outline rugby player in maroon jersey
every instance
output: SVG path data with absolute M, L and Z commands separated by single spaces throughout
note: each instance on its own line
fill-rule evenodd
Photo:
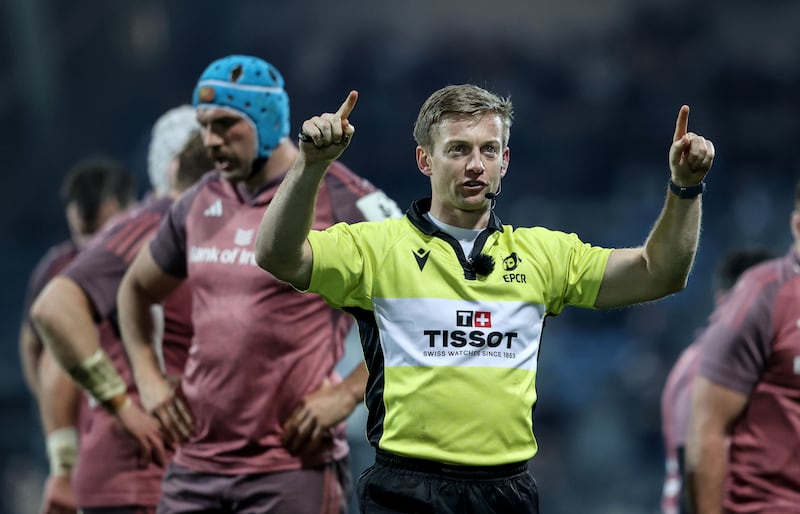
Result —
M 784 256 L 759 264 L 745 273 L 723 303 L 715 310 L 698 342 L 700 355 L 698 375 L 693 384 L 692 412 L 686 447 L 687 484 L 689 488 L 690 504 L 696 514 L 743 513 L 757 512 L 767 514 L 796 513 L 800 504 L 800 185 L 797 187 L 789 225 L 795 242 Z
M 662 495 L 662 514 L 688 514 L 687 496 L 681 480 L 685 470 L 685 445 L 691 408 L 691 386 L 696 375 L 699 358 L 698 344 L 693 343 L 684 349 L 676 361 L 667 378 L 661 399 L 662 428 L 665 450 L 665 479 Z M 750 267 L 773 256 L 772 252 L 761 248 L 749 248 L 732 251 L 724 257 L 715 271 L 712 281 L 712 288 L 715 306 L 720 304 L 741 274 Z
M 50 283 L 36 302 L 32 314 L 50 349 L 72 376 L 91 396 L 81 423 L 79 459 L 72 477 L 78 505 L 85 514 L 98 513 L 113 509 L 116 514 L 153 512 L 160 495 L 160 485 L 166 459 L 157 422 L 141 410 L 131 370 L 118 335 L 116 324 L 116 291 L 120 281 L 139 248 L 149 240 L 174 197 L 191 185 L 213 165 L 203 148 L 193 110 L 189 105 L 169 110 L 154 125 L 150 155 L 161 155 L 162 159 L 150 160 L 153 193 L 134 209 L 113 219 L 108 226 L 70 266 Z M 178 375 L 182 372 L 191 336 L 189 292 L 182 288 L 166 300 L 163 307 L 162 363 L 167 373 Z M 98 333 L 95 322 L 112 325 L 115 329 L 109 333 Z
M 105 158 L 90 158 L 75 165 L 68 173 L 62 185 L 61 195 L 65 206 L 65 214 L 71 237 L 50 249 L 36 266 L 29 283 L 23 310 L 25 317 L 21 327 L 19 341 L 25 379 L 38 404 L 40 417 L 45 434 L 50 471 L 43 495 L 41 512 L 45 514 L 62 509 L 68 512 L 75 510 L 75 498 L 70 482 L 77 452 L 77 430 L 80 402 L 80 392 L 47 351 L 29 317 L 30 306 L 48 282 L 73 260 L 84 247 L 91 236 L 96 232 L 114 215 L 128 207 L 135 199 L 135 187 L 132 177 L 118 162 Z
M 288 98 L 281 75 L 273 66 L 256 57 L 233 55 L 211 63 L 202 74 L 193 95 L 206 146 L 216 162 L 217 173 L 210 174 L 174 203 L 154 239 L 137 257 L 119 289 L 120 326 L 144 404 L 157 415 L 165 430 L 181 443 L 165 476 L 158 512 L 267 512 L 271 513 L 344 512 L 351 483 L 344 421 L 363 398 L 367 372 L 362 362 L 343 380 L 334 370 L 343 355 L 345 338 L 353 323 L 351 316 L 330 308 L 319 296 L 304 295 L 260 269 L 254 261 L 254 237 L 264 212 L 299 150 L 289 136 Z M 191 282 L 194 336 L 181 387 L 185 400 L 175 394 L 152 356 L 150 307 L 186 281 Z M 318 197 L 315 228 L 400 214 L 395 204 L 368 182 L 336 162 Z

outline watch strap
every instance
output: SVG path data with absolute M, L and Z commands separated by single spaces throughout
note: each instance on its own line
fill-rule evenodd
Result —
M 706 182 L 701 182 L 693 186 L 683 187 L 676 184 L 670 179 L 668 183 L 671 192 L 682 199 L 689 199 L 697 197 L 699 195 L 704 193 L 706 189 Z

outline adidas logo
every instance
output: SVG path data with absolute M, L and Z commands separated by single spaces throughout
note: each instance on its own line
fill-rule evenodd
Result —
M 207 217 L 221 217 L 223 214 L 223 210 L 222 206 L 221 199 L 217 199 L 216 201 L 203 212 L 203 215 Z

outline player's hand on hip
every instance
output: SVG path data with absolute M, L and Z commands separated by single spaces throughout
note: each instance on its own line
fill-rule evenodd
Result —
M 322 443 L 331 440 L 330 429 L 343 420 L 353 411 L 353 406 L 350 397 L 343 393 L 343 389 L 338 385 L 331 385 L 330 381 L 326 379 L 320 389 L 306 396 L 284 425 L 284 432 L 281 440 L 288 450 L 294 454 L 310 453 L 316 451 Z
M 166 438 L 170 443 L 179 444 L 187 442 L 194 433 L 194 420 L 190 409 L 181 389 L 179 377 L 170 377 L 168 384 L 168 390 L 158 396 L 158 400 L 154 402 L 148 410 L 158 421 Z
M 121 409 L 116 412 L 117 419 L 122 426 L 139 444 L 139 467 L 146 467 L 152 460 L 163 467 L 167 462 L 167 457 L 159 423 L 134 402 L 128 401 Z
M 670 148 L 669 159 L 672 181 L 679 186 L 686 187 L 699 184 L 705 177 L 712 165 L 715 154 L 715 148 L 711 141 L 693 132 L 687 132 L 688 128 L 689 106 L 683 105 L 679 111 L 677 119 L 673 142 Z
M 43 493 L 42 504 L 40 510 L 40 514 L 76 514 L 77 510 L 76 499 L 71 484 L 70 476 L 54 475 L 50 475 L 47 479 Z
M 307 164 L 322 162 L 331 162 L 339 157 L 348 146 L 355 131 L 355 127 L 349 122 L 349 117 L 358 99 L 358 91 L 352 90 L 335 113 L 326 113 L 310 118 L 303 123 L 299 136 L 300 142 L 300 150 Z

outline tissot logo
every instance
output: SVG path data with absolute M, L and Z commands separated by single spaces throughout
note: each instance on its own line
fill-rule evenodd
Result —
M 430 254 L 430 250 L 426 250 L 422 248 L 420 248 L 413 252 L 420 271 L 422 271 L 425 265 Z
M 468 346 L 479 348 L 484 347 L 493 348 L 502 347 L 510 350 L 513 342 L 518 338 L 518 332 L 507 332 L 484 330 L 492 328 L 491 312 L 485 311 L 456 310 L 456 327 L 473 328 L 475 330 L 423 330 L 423 334 L 427 339 L 429 348 L 444 347 L 453 347 L 458 348 Z
M 506 349 L 512 349 L 512 344 L 518 337 L 518 332 L 509 332 L 474 330 L 469 331 L 463 330 L 423 330 L 423 334 L 427 339 L 429 348 L 443 347 L 444 348 L 450 347 L 461 348 L 468 345 L 477 348 L 483 347 L 494 348 L 502 347 Z
M 490 328 L 492 327 L 491 318 L 491 313 L 487 311 L 470 311 L 458 310 L 456 313 L 456 325 L 460 327 L 467 327 Z

